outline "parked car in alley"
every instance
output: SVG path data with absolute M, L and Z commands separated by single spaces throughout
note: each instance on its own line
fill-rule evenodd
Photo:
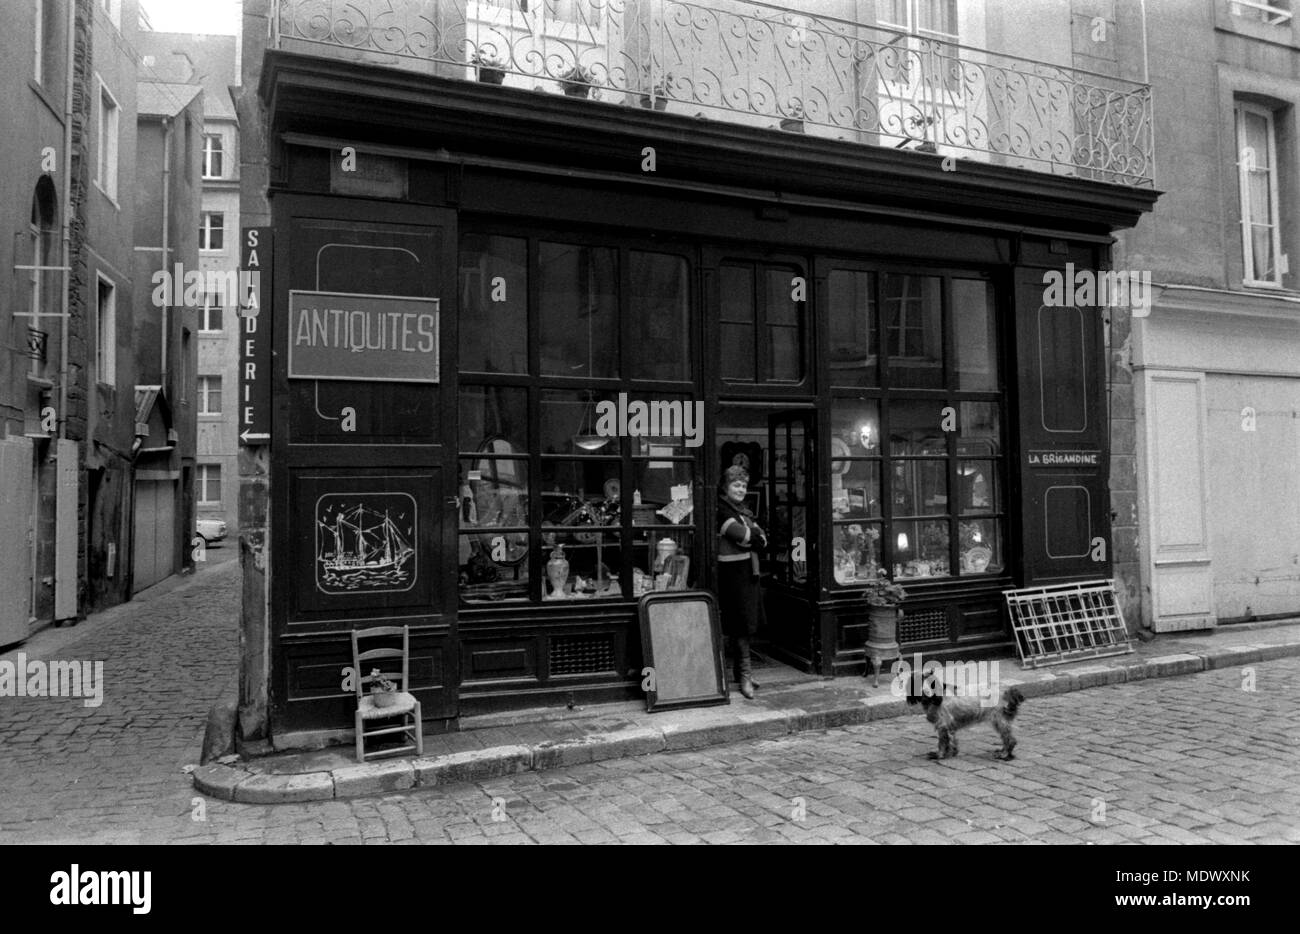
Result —
M 204 539 L 205 545 L 210 546 L 225 539 L 228 533 L 226 522 L 215 518 L 201 518 L 196 520 L 196 533 Z

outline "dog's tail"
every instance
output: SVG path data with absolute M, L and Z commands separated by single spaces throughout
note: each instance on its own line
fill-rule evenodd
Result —
M 1015 717 L 1020 705 L 1024 700 L 1024 696 L 1017 687 L 1011 687 L 1005 692 L 1003 703 L 1004 715 L 1009 720 Z

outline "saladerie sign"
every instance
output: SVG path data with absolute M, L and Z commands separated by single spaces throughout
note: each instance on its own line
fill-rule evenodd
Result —
M 439 383 L 439 299 L 424 298 L 293 290 L 289 291 L 288 378 L 427 383 Z

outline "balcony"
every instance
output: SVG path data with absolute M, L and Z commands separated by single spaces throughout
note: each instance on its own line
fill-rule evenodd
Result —
M 863 24 L 754 2 L 661 0 L 273 0 L 270 45 L 276 49 L 528 89 L 898 149 L 907 149 L 1119 185 L 1153 188 L 1152 102 L 1149 85 L 964 46 L 944 33 Z

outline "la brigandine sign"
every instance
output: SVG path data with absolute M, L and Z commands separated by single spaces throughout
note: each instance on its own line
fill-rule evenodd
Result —
M 289 294 L 288 378 L 425 383 L 439 383 L 439 299 L 294 290 Z

